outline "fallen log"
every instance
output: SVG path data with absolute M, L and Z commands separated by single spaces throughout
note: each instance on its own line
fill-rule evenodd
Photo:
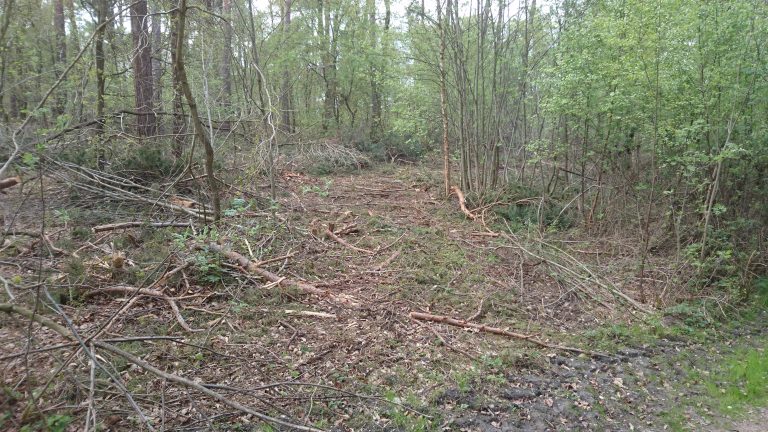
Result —
M 304 293 L 326 298 L 334 302 L 348 307 L 359 308 L 360 304 L 351 297 L 341 294 L 335 294 L 330 291 L 315 287 L 315 286 L 305 282 L 292 280 L 281 277 L 260 267 L 258 263 L 255 263 L 244 256 L 215 243 L 210 243 L 206 245 L 208 249 L 222 255 L 228 259 L 235 262 L 250 273 L 253 273 L 269 281 L 296 289 Z M 199 249 L 203 249 L 203 246 L 198 245 L 194 246 Z
M 529 335 L 508 331 L 500 328 L 492 327 L 446 316 L 417 312 L 414 311 L 409 314 L 410 318 L 418 320 L 433 322 L 451 325 L 457 327 L 473 329 L 482 332 L 494 334 L 513 338 L 523 340 L 542 347 L 564 351 L 568 351 L 595 357 L 603 357 L 610 358 L 611 356 L 607 354 L 580 349 L 572 347 L 548 343 L 535 338 L 533 334 Z
M 124 222 L 100 225 L 92 227 L 92 231 L 95 233 L 123 229 L 147 226 L 155 228 L 170 227 L 190 227 L 192 222 L 153 222 L 131 221 L 129 222 Z
M 451 189 L 453 193 L 457 195 L 459 203 L 461 210 L 469 219 L 474 220 L 478 217 L 466 207 L 466 200 L 464 195 L 462 191 L 456 186 L 452 186 Z

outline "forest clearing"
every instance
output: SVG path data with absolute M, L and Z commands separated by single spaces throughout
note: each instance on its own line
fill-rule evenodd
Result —
M 768 59 L 768 3 L 761 0 L 702 2 L 691 0 L 510 1 L 238 0 L 0 1 L 0 429 L 12 431 L 573 431 L 764 431 L 768 420 Z

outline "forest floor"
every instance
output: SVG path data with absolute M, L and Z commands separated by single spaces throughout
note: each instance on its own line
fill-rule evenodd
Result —
M 120 347 L 165 371 L 208 384 L 230 398 L 291 422 L 338 430 L 490 431 L 765 430 L 766 412 L 749 404 L 766 400 L 764 391 L 751 394 L 750 385 L 768 382 L 766 311 L 729 312 L 732 325 L 719 324 L 705 311 L 678 303 L 674 266 L 662 255 L 650 257 L 644 294 L 655 302 L 655 312 L 645 315 L 611 291 L 615 286 L 632 298 L 639 299 L 636 244 L 620 236 L 596 236 L 571 230 L 544 232 L 524 225 L 512 227 L 488 212 L 487 224 L 465 218 L 455 201 L 441 198 L 439 172 L 421 167 L 388 165 L 349 174 L 320 176 L 284 172 L 280 180 L 278 205 L 265 211 L 263 193 L 245 186 L 230 187 L 225 219 L 213 228 L 135 228 L 92 233 L 94 225 L 134 220 L 136 208 L 116 202 L 94 202 L 53 181 L 47 188 L 47 243 L 20 233 L 39 226 L 40 205 L 21 205 L 13 227 L 21 232 L 5 241 L 0 257 L 1 274 L 22 288 L 18 298 L 32 298 L 40 272 L 47 283 L 63 286 L 54 292 L 77 332 L 87 336 L 111 321 L 106 337 L 178 336 L 183 339 L 120 341 Z M 60 367 L 63 371 L 38 401 L 43 414 L 32 419 L 39 427 L 55 418 L 79 430 L 90 404 L 104 430 L 136 430 L 146 426 L 105 377 L 92 378 L 87 360 L 67 361 L 72 345 L 41 353 L 34 350 L 63 342 L 53 331 L 35 330 L 29 356 L 13 356 L 27 350 L 28 323 L 0 316 L 0 364 L 4 394 L 0 396 L 0 429 L 20 430 L 26 399 Z M 150 423 L 164 430 L 271 430 L 252 418 L 102 351 Z M 588 354 L 538 346 L 527 340 L 411 318 L 410 312 L 436 314 L 527 335 L 546 344 L 577 347 Z M 280 260 L 261 264 L 286 282 L 268 283 L 205 246 L 213 241 L 254 261 Z M 137 286 L 158 289 L 178 305 L 183 322 L 162 298 L 145 294 L 128 301 Z M 289 280 L 307 282 L 325 295 L 308 295 L 297 287 L 284 287 Z M 745 370 L 759 372 L 757 377 L 738 375 L 744 359 L 751 359 Z M 126 265 L 115 268 L 115 256 L 124 257 Z

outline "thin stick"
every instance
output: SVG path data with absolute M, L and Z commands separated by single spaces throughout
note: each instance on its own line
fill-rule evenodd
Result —
M 320 312 L 311 311 L 297 310 L 291 310 L 287 309 L 283 312 L 288 315 L 304 316 L 313 317 L 324 318 L 337 319 L 337 315 L 335 314 Z

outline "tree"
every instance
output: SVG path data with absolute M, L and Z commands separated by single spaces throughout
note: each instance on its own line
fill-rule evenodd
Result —
M 131 29 L 133 44 L 133 72 L 135 99 L 135 108 L 137 112 L 137 136 L 146 137 L 156 134 L 156 121 L 153 104 L 152 51 L 148 20 L 149 20 L 147 4 L 147 0 L 141 0 L 133 2 L 130 9 L 131 15 Z

